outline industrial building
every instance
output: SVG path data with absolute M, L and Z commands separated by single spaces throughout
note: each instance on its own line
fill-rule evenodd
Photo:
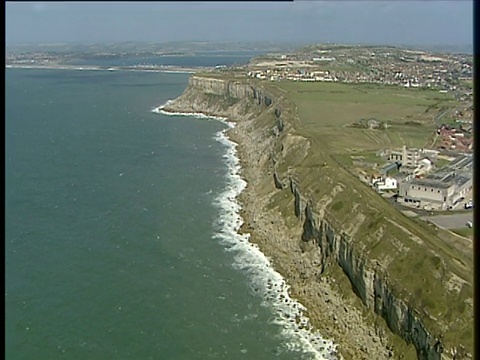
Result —
M 384 154 L 387 161 L 397 161 L 401 163 L 405 167 L 409 167 L 413 168 L 417 167 L 419 162 L 426 157 L 437 157 L 438 151 L 433 150 L 421 149 L 417 149 L 409 148 L 408 150 L 406 145 L 403 145 L 402 150 L 387 150 Z
M 466 155 L 458 158 L 449 165 L 434 173 L 422 178 L 413 178 L 408 181 L 400 183 L 399 188 L 398 201 L 406 205 L 412 205 L 418 207 L 430 207 L 433 209 L 445 210 L 453 208 L 472 188 L 472 179 L 473 157 Z

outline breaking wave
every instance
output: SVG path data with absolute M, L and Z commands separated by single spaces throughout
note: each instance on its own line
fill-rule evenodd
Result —
M 230 127 L 234 127 L 234 123 L 228 121 L 228 119 L 224 117 L 213 116 L 204 114 L 199 112 L 198 113 L 188 112 L 176 112 L 164 111 L 165 107 L 166 107 L 172 103 L 172 100 L 167 100 L 166 103 L 160 106 L 153 109 L 152 112 L 169 116 L 190 116 L 201 119 L 212 119 L 220 121 Z
M 333 341 L 324 339 L 317 331 L 313 329 L 308 318 L 305 314 L 306 308 L 300 303 L 290 297 L 288 291 L 289 287 L 282 276 L 273 269 L 269 260 L 260 250 L 257 245 L 249 242 L 249 234 L 240 234 L 238 231 L 243 223 L 240 213 L 241 207 L 236 197 L 246 188 L 247 182 L 239 176 L 241 168 L 236 148 L 237 144 L 228 138 L 227 131 L 236 125 L 222 117 L 207 116 L 200 113 L 174 113 L 163 111 L 164 107 L 171 101 L 151 111 L 165 115 L 192 116 L 198 118 L 219 120 L 229 127 L 215 134 L 215 139 L 226 147 L 223 159 L 227 167 L 227 183 L 224 190 L 215 198 L 214 205 L 220 210 L 220 215 L 214 226 L 217 233 L 213 236 L 229 251 L 234 252 L 234 268 L 247 273 L 252 292 L 263 299 L 263 305 L 272 309 L 274 316 L 274 323 L 280 326 L 286 348 L 292 351 L 299 352 L 318 360 L 325 359 L 331 360 L 338 359 L 337 346 Z

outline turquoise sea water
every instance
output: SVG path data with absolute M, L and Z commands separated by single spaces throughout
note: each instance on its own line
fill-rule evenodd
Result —
M 150 112 L 153 108 L 182 93 L 188 83 L 188 74 L 176 74 L 54 70 L 6 69 L 5 277 L 6 359 L 301 359 L 320 358 L 318 335 L 300 332 L 286 314 L 299 305 L 283 307 L 277 294 L 268 289 L 282 286 L 282 279 L 269 268 L 267 260 L 234 231 L 239 224 L 238 207 L 232 199 L 242 186 L 232 146 L 221 133 L 227 126 L 219 121 L 181 116 L 170 117 Z

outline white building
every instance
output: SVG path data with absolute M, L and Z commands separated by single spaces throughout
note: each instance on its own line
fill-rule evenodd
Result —
M 414 169 L 413 173 L 415 176 L 420 175 L 424 175 L 429 173 L 432 168 L 432 163 L 429 159 L 425 158 L 419 161 L 417 167 Z
M 398 183 L 396 178 L 387 176 L 388 177 L 382 177 L 376 178 L 372 180 L 372 184 L 375 188 L 377 190 L 393 190 L 397 189 L 398 185 Z

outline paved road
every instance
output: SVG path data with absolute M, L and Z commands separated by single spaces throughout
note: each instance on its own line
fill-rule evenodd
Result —
M 434 121 L 437 127 L 440 127 L 442 124 L 442 118 L 446 116 L 450 111 L 449 109 L 446 109 L 438 113 L 434 116 Z
M 470 211 L 465 213 L 460 213 L 448 215 L 442 215 L 427 217 L 422 217 L 440 227 L 448 229 L 462 228 L 466 227 L 467 220 L 473 222 L 473 212 Z

